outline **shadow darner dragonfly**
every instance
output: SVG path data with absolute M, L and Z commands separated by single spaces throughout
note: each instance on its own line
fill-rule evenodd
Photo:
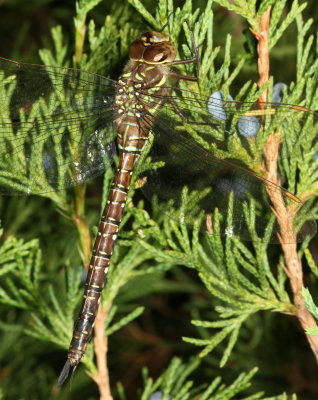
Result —
M 292 156 L 290 142 L 298 140 L 302 130 L 315 124 L 313 112 L 303 107 L 276 103 L 247 103 L 208 98 L 177 87 L 175 81 L 192 81 L 196 78 L 181 75 L 171 69 L 174 65 L 196 62 L 197 58 L 175 61 L 176 52 L 168 36 L 149 30 L 130 46 L 130 60 L 118 81 L 80 70 L 19 63 L 0 58 L 0 194 L 35 194 L 58 190 L 84 183 L 109 168 L 118 151 L 118 163 L 93 249 L 86 281 L 85 293 L 79 316 L 75 325 L 67 361 L 59 379 L 60 385 L 64 382 L 71 368 L 75 369 L 84 354 L 90 338 L 127 198 L 133 172 L 138 168 L 141 172 L 139 181 L 146 196 L 151 198 L 153 194 L 164 203 L 163 207 L 181 221 L 193 222 L 197 217 L 204 221 L 217 207 L 220 212 L 220 234 L 236 234 L 248 239 L 261 239 L 272 220 L 272 240 L 275 240 L 279 227 L 270 211 L 271 205 L 264 187 L 283 204 L 300 208 L 303 204 L 293 194 L 255 174 L 252 167 L 261 163 L 257 150 L 275 128 L 279 131 L 283 156 Z M 309 221 L 295 226 L 300 240 L 315 233 L 315 223 Z M 254 238 L 247 220 L 247 204 L 255 201 Z M 148 170 L 142 169 L 142 163 L 135 164 L 141 155 L 144 160 L 149 156 L 153 164 Z M 231 219 L 226 215 L 230 209 Z M 252 129 L 254 137 L 249 134 Z

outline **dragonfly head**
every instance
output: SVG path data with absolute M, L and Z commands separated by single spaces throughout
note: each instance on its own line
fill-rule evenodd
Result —
M 168 63 L 174 60 L 176 56 L 176 53 L 174 47 L 170 41 L 169 36 L 159 32 L 151 31 L 147 31 L 142 34 L 139 39 L 133 42 L 130 48 L 130 56 L 131 60 L 136 61 L 143 62 L 149 64 L 163 64 Z

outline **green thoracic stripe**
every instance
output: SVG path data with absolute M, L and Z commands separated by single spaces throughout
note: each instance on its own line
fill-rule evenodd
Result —
M 137 152 L 139 153 L 143 150 L 141 149 L 140 149 L 134 146 L 126 146 L 124 147 L 119 145 L 118 147 L 126 152 Z
M 167 79 L 166 78 L 164 75 L 158 83 L 156 83 L 156 85 L 148 89 L 148 91 L 157 90 L 159 90 L 159 86 L 160 87 L 165 84 Z
M 148 137 L 136 136 L 130 136 L 129 139 L 131 141 L 133 140 L 144 141 L 148 140 Z
M 122 124 L 125 125 L 129 126 L 138 127 L 138 124 L 131 122 L 127 121 L 123 121 Z

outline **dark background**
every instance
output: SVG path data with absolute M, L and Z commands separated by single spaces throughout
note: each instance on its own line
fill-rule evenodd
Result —
M 27 62 L 39 62 L 38 50 L 44 47 L 50 47 L 51 43 L 50 34 L 50 29 L 57 25 L 61 25 L 65 36 L 73 43 L 73 24 L 75 4 L 73 0 L 60 1 L 56 0 L 35 0 L 31 1 L 13 0 L 0 0 L 0 53 L 2 57 Z M 214 40 L 215 45 L 224 46 L 226 36 L 229 32 L 233 36 L 232 53 L 232 61 L 235 61 L 235 53 L 238 57 L 244 50 L 245 41 L 244 34 L 248 27 L 242 18 L 215 3 Z M 275 82 L 282 81 L 288 83 L 292 80 L 295 73 L 295 63 L 296 49 L 295 42 L 297 34 L 295 24 L 292 24 L 271 53 L 271 72 L 275 78 Z M 106 14 L 115 14 L 117 6 L 125 4 L 131 6 L 120 0 L 103 1 L 89 13 L 89 17 L 94 19 L 97 27 L 103 25 Z M 317 29 L 318 3 L 314 1 L 309 1 L 303 14 L 305 19 L 314 17 L 314 22 L 311 28 L 311 33 L 316 33 Z M 256 73 L 254 60 L 252 60 L 249 67 L 245 68 L 236 81 L 237 87 L 240 87 L 240 80 L 244 82 Z M 145 29 L 145 23 L 138 13 L 133 25 L 141 30 Z M 153 10 L 153 0 L 142 1 L 148 10 Z M 196 0 L 193 5 L 204 8 L 205 0 Z M 176 1 L 175 5 L 184 4 L 182 0 Z

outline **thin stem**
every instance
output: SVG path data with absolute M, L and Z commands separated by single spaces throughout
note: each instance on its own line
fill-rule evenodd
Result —
M 104 310 L 100 304 L 100 306 L 96 317 L 94 329 L 95 334 L 94 341 L 94 351 L 96 356 L 97 370 L 97 374 L 90 377 L 96 382 L 99 389 L 100 395 L 100 400 L 113 400 L 111 393 L 108 368 L 107 363 L 108 342 L 108 338 L 105 333 L 105 322 L 108 312 L 109 311 Z
M 83 52 L 84 43 L 86 35 L 86 15 L 85 13 L 82 20 L 78 21 L 78 22 L 75 27 L 75 57 L 75 63 L 79 65 Z
M 285 270 L 288 276 L 293 295 L 293 302 L 295 309 L 295 314 L 304 330 L 310 327 L 316 326 L 316 322 L 306 306 L 301 293 L 302 287 L 304 286 L 302 264 L 297 253 L 297 236 L 293 226 L 293 220 L 296 210 L 286 207 L 282 199 L 278 199 L 277 193 L 272 193 L 270 187 L 266 188 L 273 204 L 273 210 L 276 216 L 280 229 L 279 239 L 284 255 L 286 265 Z M 268 139 L 265 147 L 266 171 L 266 178 L 279 185 L 280 181 L 277 169 L 277 159 L 273 160 L 273 154 L 278 155 L 279 139 L 272 133 Z M 318 363 L 318 336 L 306 335 L 307 339 Z
M 86 185 L 80 185 L 74 188 L 75 194 L 75 212 L 72 218 L 74 223 L 76 226 L 79 234 L 80 240 L 80 246 L 83 254 L 81 254 L 86 270 L 88 270 L 88 265 L 90 257 L 91 251 L 91 238 L 85 215 L 85 197 Z
M 293 295 L 293 302 L 295 309 L 295 314 L 304 330 L 309 327 L 316 326 L 315 320 L 308 310 L 302 297 L 301 292 L 303 285 L 303 275 L 302 264 L 297 253 L 297 236 L 293 224 L 293 220 L 297 210 L 287 206 L 281 198 L 267 185 L 266 189 L 273 205 L 273 211 L 277 219 L 280 228 L 280 232 L 278 237 L 283 251 L 286 267 L 285 269 L 289 280 Z M 260 28 L 259 32 L 252 31 L 258 41 L 258 66 L 259 78 L 258 83 L 260 86 L 267 82 L 269 78 L 269 57 L 268 38 L 270 15 L 271 7 L 261 16 Z M 264 149 L 266 178 L 270 181 L 279 185 L 280 181 L 277 165 L 280 141 L 279 137 L 273 132 L 269 136 Z M 318 336 L 306 335 L 307 339 L 318 363 Z M 267 92 L 264 92 L 259 101 L 266 101 Z
M 260 23 L 259 31 L 255 31 L 250 28 L 251 32 L 253 33 L 256 38 L 258 42 L 257 50 L 258 56 L 258 73 L 259 77 L 258 82 L 258 86 L 261 87 L 269 80 L 269 74 L 270 66 L 269 51 L 268 42 L 269 26 L 271 9 L 271 5 L 263 15 L 262 15 Z M 259 102 L 267 102 L 267 90 L 265 90 L 259 98 Z

